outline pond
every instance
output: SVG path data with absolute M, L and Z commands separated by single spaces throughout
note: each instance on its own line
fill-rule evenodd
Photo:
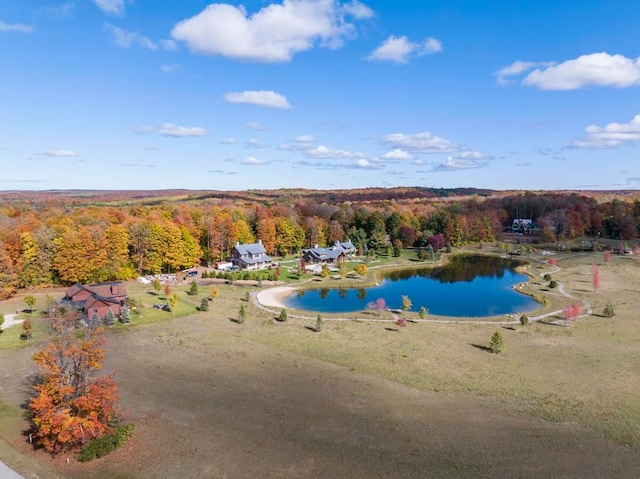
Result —
M 365 310 L 380 298 L 384 299 L 388 308 L 399 310 L 402 306 L 402 296 L 407 295 L 413 303 L 410 311 L 418 312 L 422 306 L 427 308 L 430 314 L 459 317 L 484 317 L 498 315 L 523 313 L 538 308 L 539 304 L 532 298 L 514 290 L 514 286 L 527 281 L 529 277 L 516 271 L 516 267 L 525 263 L 492 256 L 478 255 L 462 255 L 452 257 L 445 266 L 430 269 L 426 268 L 406 269 L 385 274 L 378 285 L 372 287 L 353 289 L 346 288 L 301 290 L 286 298 L 284 302 L 287 307 L 328 313 L 345 313 Z

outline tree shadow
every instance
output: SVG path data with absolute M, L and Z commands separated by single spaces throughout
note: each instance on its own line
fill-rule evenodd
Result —
M 305 328 L 306 329 L 312 332 L 316 333 L 318 332 L 316 328 L 311 326 L 304 326 Z
M 507 330 L 514 331 L 517 329 L 513 326 L 501 326 L 502 329 Z
M 237 324 L 241 324 L 245 321 L 242 321 L 236 318 L 229 317 L 228 319 L 232 322 Z
M 558 324 L 552 322 L 548 320 L 539 320 L 538 323 L 550 326 L 563 327 L 565 326 Z
M 491 352 L 490 348 L 486 346 L 472 343 L 470 343 L 470 345 L 476 348 L 486 352 Z
M 154 291 L 148 291 L 147 294 L 155 296 L 159 296 L 159 293 Z
M 388 331 L 395 332 L 401 331 L 397 328 L 387 327 L 383 328 Z

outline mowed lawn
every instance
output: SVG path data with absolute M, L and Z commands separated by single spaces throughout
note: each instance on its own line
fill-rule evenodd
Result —
M 566 326 L 551 317 L 542 324 L 518 326 L 411 323 L 404 329 L 389 323 L 325 321 L 323 332 L 312 332 L 315 321 L 292 318 L 282 324 L 244 298 L 258 288 L 221 284 L 208 312 L 195 310 L 213 286 L 201 286 L 198 297 L 186 296 L 186 286 L 179 288 L 179 306 L 174 314 L 149 308 L 132 317 L 132 325 L 110 329 L 106 370 L 117 369 L 123 409 L 136 426 L 135 436 L 122 450 L 87 465 L 31 451 L 21 432 L 25 427 L 19 406 L 27 399 L 34 366 L 29 359 L 36 344 L 17 343 L 10 337 L 19 333 L 19 326 L 5 331 L 0 338 L 1 383 L 0 432 L 8 446 L 0 448 L 0 458 L 24 471 L 37 470 L 39 477 L 99 478 L 248 477 L 298 478 L 343 477 L 434 477 L 438 478 L 519 477 L 637 477 L 640 470 L 640 365 L 640 259 L 614 256 L 605 265 L 601 254 L 557 256 L 560 271 L 552 275 L 572 295 L 591 304 L 595 313 Z M 497 356 L 484 350 L 496 328 L 504 335 L 505 351 Z M 160 300 L 146 287 L 131 285 L 131 296 L 150 306 Z M 599 265 L 601 282 L 598 293 L 593 292 L 591 266 Z M 0 306 L 6 313 L 25 306 L 19 298 Z M 609 300 L 617 313 L 612 319 L 599 316 Z M 241 304 L 248 310 L 245 323 L 236 322 Z M 539 289 L 551 299 L 560 294 L 539 284 Z M 44 338 L 44 331 L 37 331 L 34 343 Z M 569 301 L 557 296 L 559 306 Z

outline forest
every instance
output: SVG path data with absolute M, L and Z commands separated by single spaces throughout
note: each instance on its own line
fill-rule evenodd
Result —
M 368 188 L 356 190 L 323 191 L 311 190 L 257 190 L 230 192 L 172 190 L 158 191 L 70 191 L 0 192 L 0 299 L 9 298 L 19 288 L 130 279 L 142 274 L 174 272 L 200 264 L 209 265 L 227 258 L 236 242 L 247 243 L 261 240 L 270 255 L 281 256 L 298 253 L 304 248 L 328 245 L 348 237 L 361 252 L 373 253 L 390 248 L 422 248 L 429 244 L 459 246 L 470 243 L 495 241 L 508 229 L 515 218 L 528 218 L 540 224 L 540 232 L 528 240 L 537 244 L 587 236 L 629 240 L 637 238 L 640 222 L 640 193 L 635 191 L 585 192 L 513 192 L 468 189 L 390 188 Z

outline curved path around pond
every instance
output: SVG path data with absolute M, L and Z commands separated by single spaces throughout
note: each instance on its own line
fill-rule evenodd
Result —
M 261 310 L 268 312 L 277 316 L 284 306 L 280 304 L 282 296 L 294 291 L 295 288 L 288 286 L 279 286 L 261 291 L 251 293 L 251 297 L 254 304 Z M 476 320 L 427 319 L 411 319 L 410 322 L 419 323 L 460 324 L 476 324 L 511 325 L 520 324 L 520 320 L 515 319 L 500 321 Z M 393 319 L 355 318 L 341 317 L 323 318 L 324 321 L 381 322 L 393 323 L 399 318 L 396 314 L 392 313 Z M 559 295 L 581 302 L 582 307 L 587 313 L 578 317 L 582 317 L 592 314 L 592 309 L 590 304 L 586 301 L 575 297 L 566 292 L 564 284 L 558 283 L 557 291 Z M 529 322 L 537 322 L 550 317 L 562 315 L 563 310 L 561 309 L 538 315 L 529 317 Z M 289 314 L 289 317 L 306 320 L 316 320 L 316 317 L 294 314 Z M 559 266 L 554 265 L 554 270 L 538 274 L 542 277 L 546 274 L 556 273 L 562 270 Z M 549 261 L 539 260 L 531 257 L 530 260 L 549 265 Z M 550 324 L 558 324 L 565 323 L 563 319 L 556 319 Z
M 18 315 L 11 313 L 13 314 L 5 314 L 4 317 L 4 322 L 1 327 L 2 331 L 12 326 L 19 324 L 20 324 L 25 320 L 18 320 L 14 318 Z M 2 477 L 1 475 L 0 478 Z

